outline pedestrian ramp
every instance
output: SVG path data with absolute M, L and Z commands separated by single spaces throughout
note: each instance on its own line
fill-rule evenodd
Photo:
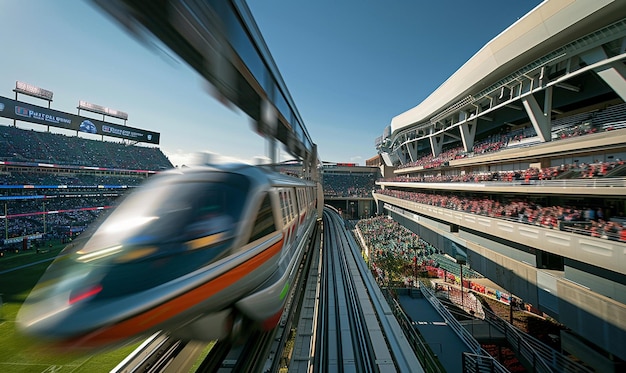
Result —
M 484 356 L 484 360 L 490 360 L 490 365 L 497 371 L 507 371 L 502 366 L 482 349 L 480 343 L 458 322 L 435 296 L 433 292 L 421 283 L 419 288 L 401 289 L 396 289 L 397 299 L 405 314 L 411 321 L 411 326 L 421 335 L 432 351 L 436 354 L 438 359 L 447 372 L 462 372 L 466 370 L 467 356 Z

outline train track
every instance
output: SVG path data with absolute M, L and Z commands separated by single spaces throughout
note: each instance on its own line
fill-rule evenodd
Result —
M 147 373 L 158 372 L 178 372 L 188 370 L 193 364 L 195 360 L 206 346 L 205 343 L 183 341 L 170 337 L 167 333 L 157 332 L 148 338 L 136 349 L 111 371 L 117 373 L 128 373 L 143 372 Z
M 316 352 L 316 371 L 361 372 L 396 371 L 394 359 L 387 344 L 367 289 L 363 280 L 363 274 L 358 267 L 353 244 L 343 222 L 338 215 L 325 211 L 324 216 L 324 253 L 322 284 L 322 302 L 321 307 L 324 311 L 320 313 L 321 321 L 319 325 Z

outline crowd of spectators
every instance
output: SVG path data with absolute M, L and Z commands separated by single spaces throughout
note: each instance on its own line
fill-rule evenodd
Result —
M 566 128 L 560 131 L 557 135 L 556 139 L 564 139 L 572 137 L 576 137 L 594 133 L 598 132 L 598 128 L 588 123 L 581 124 Z
M 544 206 L 519 198 L 503 201 L 495 200 L 489 196 L 477 197 L 464 197 L 456 195 L 451 195 L 382 189 L 378 193 L 414 202 L 453 210 L 496 218 L 501 218 L 552 229 L 560 229 L 612 240 L 626 242 L 626 229 L 621 218 L 613 220 L 606 216 L 602 207 L 550 206 Z
M 323 189 L 325 197 L 342 197 L 371 198 L 372 191 L 379 188 L 376 184 L 377 175 L 373 173 L 356 173 L 327 173 L 323 174 Z
M 127 190 L 119 187 L 135 187 L 145 180 L 150 172 L 134 172 L 130 170 L 159 171 L 173 166 L 159 149 L 108 142 L 5 126 L 0 126 L 0 160 L 14 162 L 10 165 L 3 165 L 0 171 L 0 225 L 4 231 L 0 238 L 0 249 L 4 240 L 46 232 L 47 237 L 68 237 L 82 231 L 103 211 L 115 204 L 115 200 Z M 103 171 L 77 168 L 83 166 L 108 169 Z M 39 167 L 28 163 L 45 163 L 53 167 Z M 24 188 L 24 185 L 33 185 L 37 188 Z
M 61 175 L 52 173 L 34 172 L 13 172 L 5 174 L 0 174 L 0 185 L 8 186 L 13 185 L 17 186 L 26 185 L 49 185 L 86 186 L 109 185 L 118 185 L 137 186 L 147 178 L 143 175 L 100 175 L 81 172 L 64 171 Z
M 440 250 L 427 242 L 411 231 L 394 220 L 386 216 L 379 216 L 371 218 L 360 220 L 356 225 L 370 251 L 371 256 L 370 260 L 375 264 L 381 260 L 381 258 L 390 257 L 401 259 L 405 264 L 405 266 L 412 266 L 417 263 L 420 267 L 430 266 L 445 269 L 456 276 L 460 276 L 460 268 L 458 264 L 444 255 Z M 481 275 L 470 269 L 467 265 L 463 265 L 464 277 L 482 277 Z
M 398 170 L 399 169 L 414 167 L 419 167 L 421 166 L 426 169 L 435 168 L 439 167 L 448 162 L 455 159 L 459 159 L 464 157 L 464 152 L 462 146 L 456 146 L 458 147 L 448 148 L 443 150 L 439 155 L 435 156 L 430 152 L 425 152 L 418 155 L 419 159 L 415 161 L 406 163 L 398 166 Z
M 462 145 L 444 148 L 440 154 L 435 157 L 430 151 L 419 154 L 416 161 L 406 163 L 398 166 L 399 169 L 422 166 L 425 169 L 437 168 L 442 166 L 455 159 L 460 159 L 472 156 L 496 152 L 506 147 L 510 141 L 520 141 L 524 136 L 524 131 L 520 130 L 511 133 L 496 135 L 491 135 L 475 143 L 471 152 L 465 152 Z
M 79 211 L 80 210 L 45 215 L 45 227 L 44 224 L 44 219 L 43 215 L 36 215 L 25 217 L 10 218 L 6 221 L 7 225 L 7 238 L 21 237 L 41 233 L 45 233 L 48 238 L 53 238 L 70 237 L 83 230 L 101 214 L 105 210 L 99 210 Z M 0 248 L 2 245 L 2 239 L 0 239 Z
M 132 146 L 127 144 L 107 141 L 101 141 L 86 139 L 81 137 L 22 129 L 10 126 L 0 126 L 0 160 L 22 162 L 35 162 L 66 165 L 73 165 L 127 169 L 150 170 L 156 171 L 173 167 L 171 163 L 158 147 Z
M 618 160 L 604 162 L 598 161 L 591 163 L 578 163 L 542 168 L 530 167 L 524 170 L 489 172 L 475 172 L 462 174 L 450 175 L 399 176 L 383 179 L 380 181 L 395 182 L 473 182 L 479 183 L 481 182 L 500 181 L 517 182 L 522 181 L 526 182 L 540 180 L 552 180 L 560 178 L 574 179 L 575 178 L 596 178 L 603 177 L 616 168 L 624 165 L 624 160 L 616 159 Z
M 6 204 L 7 215 L 23 214 L 43 211 L 43 205 L 45 204 L 45 211 L 55 211 L 67 209 L 75 209 L 109 205 L 113 204 L 116 196 L 109 196 L 108 193 L 94 193 L 94 195 L 83 196 L 83 194 L 68 194 L 65 196 L 49 196 L 43 199 L 40 198 L 36 199 L 28 198 L 2 201 Z M 3 210 L 4 213 L 4 205 Z
M 36 199 L 27 198 L 1 201 L 3 206 L 0 221 L 5 231 L 0 240 L 0 247 L 3 239 L 41 233 L 58 236 L 69 235 L 71 229 L 74 232 L 82 230 L 90 223 L 104 210 L 115 204 L 116 193 L 96 193 L 92 196 L 77 195 L 72 197 L 48 196 L 44 199 L 40 198 Z M 100 206 L 104 209 L 93 209 Z M 7 217 L 3 214 L 6 210 Z
M 438 156 L 433 156 L 430 151 L 420 154 L 417 160 L 399 165 L 398 169 L 421 166 L 425 169 L 438 168 L 452 160 L 500 151 L 504 149 L 518 146 L 522 144 L 530 145 L 536 142 L 526 142 L 526 140 L 537 137 L 536 132 L 532 126 L 522 128 L 499 134 L 489 136 L 476 142 L 470 152 L 465 152 L 462 145 L 446 148 Z M 553 121 L 552 134 L 552 139 L 556 140 L 591 134 L 601 131 L 609 131 L 615 128 L 611 123 L 607 123 L 605 112 L 610 114 L 612 122 L 620 123 L 626 120 L 626 104 L 621 104 L 597 112 L 574 115 L 569 118 L 557 119 Z
M 436 249 L 420 239 L 417 235 L 391 219 L 385 216 L 379 216 L 374 218 L 364 219 L 359 221 L 356 226 L 360 231 L 373 256 L 390 254 L 396 257 L 400 257 L 406 260 L 412 260 L 414 256 L 424 258 L 434 253 Z

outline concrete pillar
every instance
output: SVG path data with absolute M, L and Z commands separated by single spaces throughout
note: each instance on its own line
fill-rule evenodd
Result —
M 434 157 L 438 156 L 441 153 L 443 144 L 443 134 L 438 134 L 440 135 L 433 135 L 429 137 L 431 147 L 431 151 Z M 433 132 L 433 128 L 431 126 L 431 133 Z
M 533 95 L 527 95 L 522 98 L 522 103 L 534 127 L 536 132 L 540 138 L 542 142 L 547 142 L 551 141 L 551 123 L 550 112 L 546 113 L 540 108 L 538 103 Z M 546 97 L 548 96 L 548 92 L 546 90 Z
M 472 120 L 467 122 L 461 125 L 460 128 L 461 137 L 465 152 L 469 152 L 472 151 L 475 138 L 477 118 Z

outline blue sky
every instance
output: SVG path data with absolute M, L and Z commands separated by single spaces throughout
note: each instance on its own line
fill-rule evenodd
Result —
M 541 2 L 537 0 L 445 0 L 437 1 L 415 0 L 248 0 L 251 10 L 323 160 L 334 162 L 354 162 L 364 166 L 366 159 L 375 155 L 374 141 L 395 116 L 419 104 L 486 43 Z M 130 37 L 112 21 L 85 0 L 1 0 L 0 5 L 0 34 L 2 38 L 0 60 L 0 96 L 12 97 L 16 79 L 54 91 L 53 109 L 75 112 L 79 99 L 127 112 L 129 116 L 128 126 L 161 132 L 161 148 L 175 165 L 184 163 L 188 153 L 208 151 L 248 161 L 266 154 L 266 142 L 252 130 L 250 118 L 238 111 L 227 108 L 211 97 L 199 76 L 174 56 L 155 48 L 147 48 Z M 13 123 L 0 117 L 0 125 Z M 38 101 L 20 96 L 30 103 Z

